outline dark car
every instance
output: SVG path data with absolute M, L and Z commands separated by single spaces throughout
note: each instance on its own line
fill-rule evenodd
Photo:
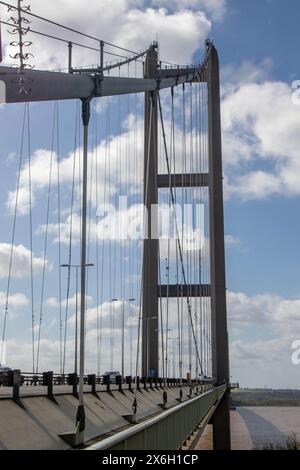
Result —
M 119 371 L 108 371 L 104 373 L 104 376 L 108 376 L 109 374 L 110 378 L 110 383 L 112 384 L 116 384 L 116 377 L 121 375 Z
M 8 386 L 9 384 L 9 376 L 12 369 L 8 367 L 0 367 L 0 386 Z

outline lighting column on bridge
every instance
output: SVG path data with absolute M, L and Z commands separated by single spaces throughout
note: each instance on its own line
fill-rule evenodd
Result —
M 81 238 L 81 277 L 80 312 L 80 350 L 79 373 L 79 401 L 76 418 L 77 428 L 79 432 L 83 432 L 85 429 L 84 393 L 84 376 L 85 354 L 85 318 L 86 296 L 86 262 L 87 240 L 87 190 L 88 168 L 88 139 L 90 115 L 90 104 L 92 97 L 82 99 L 82 112 L 83 134 L 83 158 L 82 181 L 82 215 Z
M 125 302 L 133 302 L 137 299 L 132 298 L 128 299 L 119 299 L 116 298 L 112 299 L 112 302 L 121 302 L 122 304 L 122 333 L 121 352 L 121 370 L 122 380 L 124 377 L 124 368 L 125 370 L 124 364 L 125 350 L 124 352 L 125 346 Z
M 82 267 L 79 265 L 62 264 L 61 267 L 64 268 L 69 268 L 67 269 L 75 268 L 76 270 L 76 283 L 75 281 L 76 287 L 76 298 L 75 317 L 75 349 L 74 356 L 75 354 L 74 361 L 74 372 L 77 377 L 78 369 L 78 289 L 79 269 Z M 90 263 L 85 265 L 87 266 L 85 267 L 91 267 L 95 265 L 91 263 Z

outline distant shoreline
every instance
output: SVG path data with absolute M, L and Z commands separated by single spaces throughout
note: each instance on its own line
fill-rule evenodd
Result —
M 232 400 L 232 406 L 236 407 L 241 406 L 266 406 L 289 407 L 300 407 L 300 390 L 283 390 L 261 389 L 240 389 L 238 390 L 233 390 L 231 394 Z

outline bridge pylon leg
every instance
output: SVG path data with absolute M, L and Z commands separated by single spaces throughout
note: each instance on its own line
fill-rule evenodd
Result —
M 214 450 L 230 450 L 231 446 L 230 431 L 230 394 L 229 389 L 224 395 L 221 400 L 214 414 L 212 419 L 213 431 L 213 446 Z
M 142 377 L 158 377 L 158 262 L 157 216 L 155 211 L 158 201 L 157 175 L 158 171 L 158 91 L 145 92 L 145 135 L 144 150 L 145 154 L 144 159 L 144 205 L 147 210 L 146 232 L 144 241 L 143 264 L 142 315 Z M 148 51 L 146 58 L 144 73 L 144 78 L 152 78 L 157 76 L 158 66 L 158 62 L 157 45 L 154 44 Z
M 229 357 L 226 304 L 225 258 L 224 235 L 223 185 L 221 129 L 219 62 L 217 51 L 210 42 L 208 45 L 211 49 L 208 60 L 207 78 L 208 96 L 208 129 L 209 151 L 209 192 L 210 246 L 210 273 L 211 295 L 211 326 L 212 348 L 212 375 L 216 384 L 220 385 L 226 383 L 228 387 L 230 381 L 229 364 Z M 228 389 L 218 407 L 212 420 L 213 424 L 214 446 L 216 450 L 230 450 L 230 414 L 229 399 L 230 393 Z

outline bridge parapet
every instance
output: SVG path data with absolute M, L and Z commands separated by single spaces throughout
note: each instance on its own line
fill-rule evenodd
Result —
M 193 431 L 197 429 L 200 432 L 206 425 L 214 412 L 227 389 L 227 385 L 224 384 L 182 403 L 181 403 L 157 416 L 123 431 L 117 433 L 97 443 L 87 447 L 87 450 L 136 450 L 140 449 L 147 450 L 172 450 L 181 448 Z

